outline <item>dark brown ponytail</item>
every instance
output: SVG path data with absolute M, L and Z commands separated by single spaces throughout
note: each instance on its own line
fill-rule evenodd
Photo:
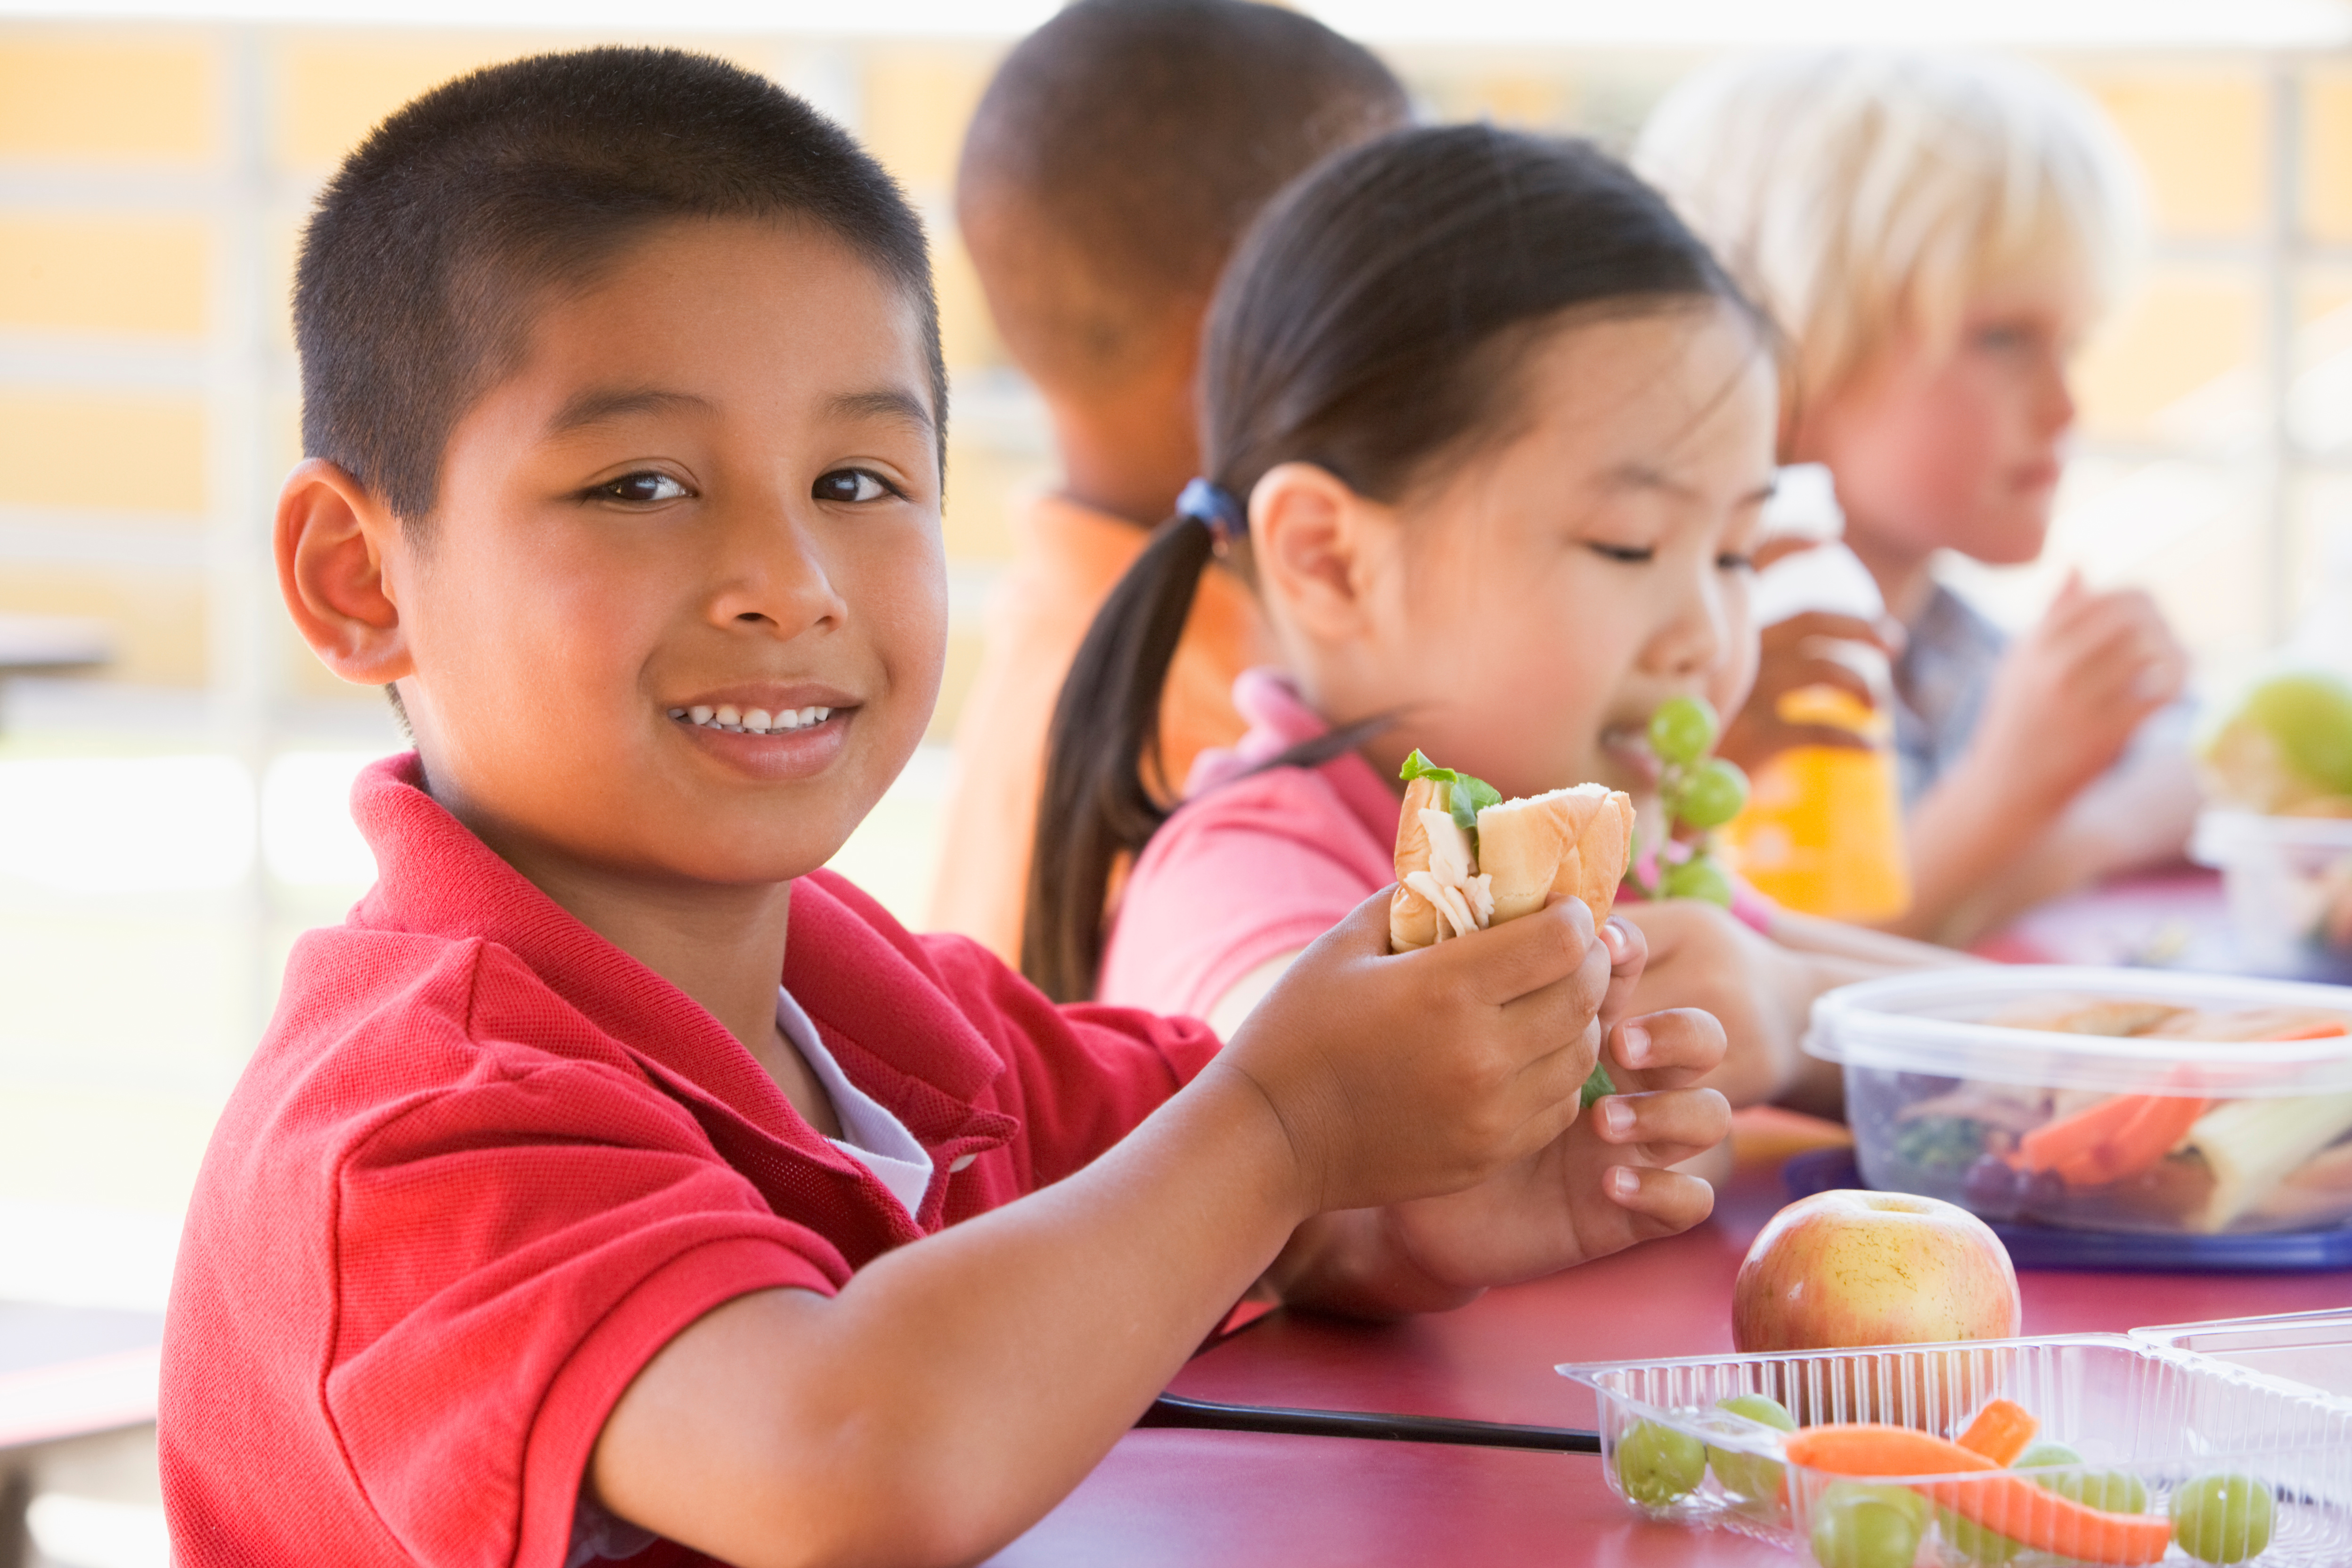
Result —
M 1726 301 L 1755 319 L 1722 269 L 1656 194 L 1594 146 L 1474 125 L 1403 131 L 1332 159 L 1289 188 L 1260 216 L 1223 276 L 1205 329 L 1201 392 L 1205 473 L 1225 498 L 1246 498 L 1265 472 L 1286 460 L 1318 464 L 1362 496 L 1393 503 L 1433 461 L 1509 434 L 1521 363 L 1557 319 L 1643 314 Z M 1139 851 L 1171 810 L 1156 794 L 1161 693 L 1202 576 L 1217 551 L 1218 525 L 1182 514 L 1164 524 L 1103 605 L 1080 647 L 1055 710 L 1036 831 L 1023 945 L 1023 972 L 1057 1001 L 1091 996 L 1104 950 L 1106 890 L 1120 856 Z M 1247 575 L 1247 531 L 1226 521 L 1229 560 Z

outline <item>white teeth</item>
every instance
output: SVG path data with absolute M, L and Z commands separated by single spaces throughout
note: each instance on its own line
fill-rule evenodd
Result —
M 685 719 L 696 725 L 740 733 L 771 734 L 789 732 L 823 722 L 834 710 L 828 708 L 812 705 L 799 710 L 783 709 L 772 712 L 756 708 L 739 710 L 731 705 L 697 705 L 668 710 L 672 719 Z

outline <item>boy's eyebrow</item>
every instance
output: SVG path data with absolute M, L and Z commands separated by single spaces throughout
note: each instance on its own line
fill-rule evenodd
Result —
M 883 388 L 836 396 L 828 406 L 832 416 L 852 418 L 878 416 L 903 421 L 927 436 L 934 432 L 935 425 L 927 401 L 900 388 Z
M 547 435 L 561 435 L 618 418 L 640 414 L 681 411 L 708 412 L 712 406 L 708 399 L 690 394 L 649 387 L 591 389 L 578 394 L 563 405 L 548 423 Z

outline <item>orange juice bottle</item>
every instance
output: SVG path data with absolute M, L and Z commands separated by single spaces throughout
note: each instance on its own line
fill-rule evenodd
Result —
M 1792 910 L 1861 922 L 1892 918 L 1908 908 L 1911 888 L 1896 763 L 1892 747 L 1891 680 L 1885 656 L 1868 645 L 1841 642 L 1826 650 L 1861 673 L 1878 702 L 1873 709 L 1837 687 L 1811 687 L 1786 693 L 1778 705 L 1782 721 L 1846 729 L 1862 743 L 1854 747 L 1801 746 L 1776 755 L 1753 775 L 1748 806 L 1720 834 L 1732 865 L 1758 889 Z M 1753 597 L 1756 624 L 1763 626 L 1810 610 L 1875 619 L 1884 614 L 1884 603 L 1865 568 L 1839 541 L 1843 527 L 1826 469 L 1806 465 L 1784 469 L 1766 521 L 1768 536 L 1802 535 L 1821 542 L 1775 563 L 1761 574 Z

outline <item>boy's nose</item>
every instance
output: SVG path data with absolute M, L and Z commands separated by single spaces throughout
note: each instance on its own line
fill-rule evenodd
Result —
M 846 607 L 825 569 L 817 531 L 786 497 L 747 507 L 721 532 L 709 609 L 711 619 L 723 624 L 768 627 L 786 638 L 843 617 Z

